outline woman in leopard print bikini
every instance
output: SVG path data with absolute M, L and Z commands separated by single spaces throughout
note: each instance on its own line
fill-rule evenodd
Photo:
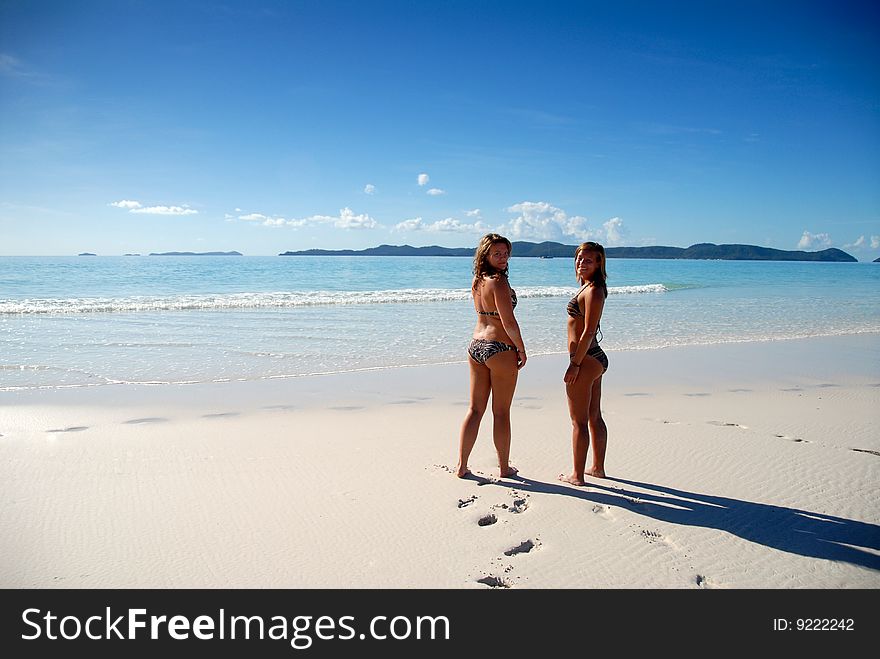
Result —
M 472 340 L 468 348 L 470 375 L 470 406 L 461 428 L 459 450 L 459 460 L 455 474 L 461 478 L 469 476 L 468 459 L 476 441 L 480 424 L 491 394 L 493 418 L 493 438 L 498 458 L 501 477 L 512 476 L 518 471 L 509 464 L 511 435 L 510 410 L 519 371 L 526 363 L 527 356 L 514 311 L 517 301 L 515 292 L 511 289 L 507 278 L 511 244 L 508 239 L 497 234 L 487 234 L 481 240 L 475 252 L 472 294 L 477 320 Z

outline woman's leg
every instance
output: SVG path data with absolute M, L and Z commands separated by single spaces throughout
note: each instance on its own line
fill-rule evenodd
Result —
M 573 470 L 569 475 L 560 475 L 560 479 L 575 485 L 584 485 L 584 478 L 587 454 L 590 443 L 590 414 L 593 383 L 603 374 L 603 366 L 595 359 L 586 355 L 582 362 L 575 382 L 566 385 L 566 391 L 572 427 Z
M 493 427 L 493 439 L 498 457 L 500 477 L 511 476 L 517 473 L 516 469 L 509 464 L 511 436 L 510 410 L 518 377 L 517 358 L 516 351 L 511 350 L 499 353 L 488 359 L 486 364 L 490 372 L 492 397 Z
M 460 435 L 459 461 L 456 470 L 456 475 L 461 478 L 470 473 L 467 465 L 470 454 L 476 441 L 482 417 L 486 410 L 491 389 L 491 382 L 489 368 L 469 358 L 470 372 L 470 401 L 469 408 L 462 425 Z
M 606 477 L 604 466 L 607 441 L 607 428 L 601 414 L 601 396 L 602 376 L 600 375 L 593 383 L 590 397 L 589 412 L 590 445 L 592 449 L 592 465 L 586 473 L 594 477 L 602 478 Z

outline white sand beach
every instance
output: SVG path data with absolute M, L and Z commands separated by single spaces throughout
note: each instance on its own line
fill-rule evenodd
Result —
M 562 381 L 565 355 L 533 356 L 522 373 L 513 408 L 512 462 L 520 469 L 519 477 L 496 480 L 489 413 L 470 463 L 479 481 L 453 477 L 459 429 L 467 401 L 467 368 L 464 363 L 314 377 L 205 385 L 113 386 L 0 393 L 0 586 L 7 588 L 245 588 L 830 588 L 880 588 L 880 336 L 869 335 L 609 353 L 611 365 L 604 381 L 603 408 L 609 430 L 607 480 L 591 479 L 581 488 L 559 482 L 556 475 L 570 468 L 570 430 Z

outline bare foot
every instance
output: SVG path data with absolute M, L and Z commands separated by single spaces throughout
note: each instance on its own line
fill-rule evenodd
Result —
M 598 478 L 606 478 L 606 475 L 604 469 L 591 468 L 585 472 L 588 475 Z
M 507 477 L 511 477 L 518 474 L 518 469 L 510 464 L 506 469 L 500 471 L 500 477 L 502 478 Z
M 578 486 L 584 486 L 586 482 L 582 479 L 573 474 L 568 476 L 563 474 L 559 474 L 558 478 L 562 481 Z
M 465 466 L 465 467 L 458 466 L 456 470 L 456 476 L 459 478 L 464 478 L 471 475 L 471 471 Z

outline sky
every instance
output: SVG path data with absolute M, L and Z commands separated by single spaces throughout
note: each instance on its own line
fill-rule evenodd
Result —
M 587 239 L 620 246 L 742 243 L 792 250 L 837 247 L 864 261 L 880 257 L 880 3 L 843 0 L 636 1 L 472 1 L 0 0 L 0 255 L 124 254 L 169 251 L 231 251 L 263 256 L 310 248 L 361 249 L 381 244 L 471 247 L 489 230 L 520 240 L 577 243 Z

